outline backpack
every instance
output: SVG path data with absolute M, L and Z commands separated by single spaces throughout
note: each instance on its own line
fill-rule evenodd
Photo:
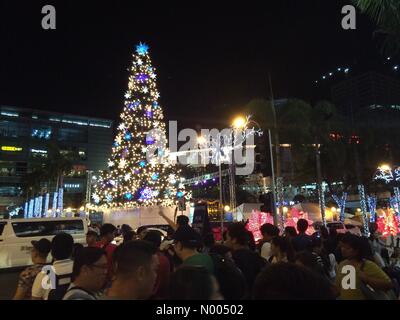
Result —
M 48 296 L 48 300 L 62 300 L 64 296 L 68 290 L 72 281 L 72 274 L 67 274 L 59 275 L 55 274 L 56 282 L 56 289 L 51 289 Z
M 219 284 L 221 294 L 224 296 L 225 300 L 238 300 L 243 299 L 246 293 L 247 286 L 245 278 L 240 269 L 236 267 L 236 266 L 232 260 L 225 258 L 220 255 L 216 254 L 209 254 L 212 259 L 214 267 L 214 274 Z

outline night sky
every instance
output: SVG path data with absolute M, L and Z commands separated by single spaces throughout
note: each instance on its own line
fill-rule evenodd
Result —
M 139 41 L 149 44 L 153 63 L 157 69 L 161 100 L 167 119 L 181 121 L 181 125 L 193 126 L 199 124 L 208 127 L 229 119 L 253 98 L 268 98 L 267 73 L 271 72 L 275 98 L 294 97 L 310 99 L 326 94 L 324 90 L 315 86 L 314 81 L 324 73 L 341 66 L 357 66 L 358 70 L 367 71 L 385 59 L 379 55 L 379 43 L 371 38 L 375 26 L 359 13 L 357 31 L 344 31 L 341 27 L 341 7 L 350 1 L 303 0 L 295 1 L 284 0 L 255 2 L 247 1 L 240 4 L 220 1 L 186 1 L 181 3 L 174 1 L 72 1 L 0 0 L 0 104 L 108 118 L 117 120 L 122 107 L 129 74 L 127 69 L 131 64 L 131 55 Z M 41 28 L 41 7 L 46 4 L 53 4 L 57 10 L 57 31 L 46 31 Z

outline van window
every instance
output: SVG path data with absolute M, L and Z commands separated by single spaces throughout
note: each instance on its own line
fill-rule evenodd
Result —
M 4 230 L 4 228 L 7 223 L 8 222 L 0 222 L 0 236 L 1 236 Z
M 84 226 L 82 220 L 69 220 L 65 221 L 40 221 L 20 222 L 16 222 L 11 224 L 17 237 L 21 237 L 23 238 L 28 237 L 51 236 L 56 235 L 59 233 L 64 232 L 72 235 L 75 234 L 84 234 Z

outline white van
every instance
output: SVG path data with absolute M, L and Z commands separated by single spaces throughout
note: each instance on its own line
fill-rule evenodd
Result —
M 28 266 L 32 264 L 30 251 L 31 252 L 32 246 L 31 241 L 46 238 L 51 241 L 56 234 L 63 232 L 70 234 L 74 239 L 74 243 L 86 244 L 86 234 L 88 230 L 87 220 L 82 218 L 40 218 L 38 219 L 26 219 L 4 220 L 0 220 L 0 269 Z

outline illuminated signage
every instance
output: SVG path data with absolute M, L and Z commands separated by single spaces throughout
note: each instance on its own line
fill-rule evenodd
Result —
M 15 152 L 19 152 L 22 151 L 22 148 L 13 146 L 2 146 L 1 149 L 3 151 Z

